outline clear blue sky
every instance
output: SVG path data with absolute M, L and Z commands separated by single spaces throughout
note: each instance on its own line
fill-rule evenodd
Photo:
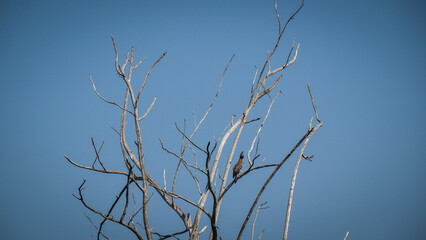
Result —
M 147 167 L 160 183 L 164 167 L 170 176 L 177 161 L 161 151 L 157 138 L 161 138 L 171 149 L 178 149 L 179 136 L 174 127 L 174 121 L 182 125 L 184 117 L 192 124 L 192 108 L 199 120 L 214 96 L 222 72 L 232 54 L 236 53 L 215 106 L 195 140 L 203 144 L 221 133 L 232 113 L 240 114 L 247 103 L 255 65 L 260 66 L 271 49 L 278 33 L 273 0 L 260 1 L 6 1 L 0 2 L 0 105 L 1 109 L 0 164 L 2 171 L 0 178 L 0 239 L 89 239 L 95 230 L 84 216 L 85 211 L 97 221 L 73 196 L 83 178 L 87 179 L 86 193 L 88 200 L 104 210 L 111 202 L 123 182 L 121 177 L 107 177 L 78 169 L 67 163 L 64 154 L 81 163 L 89 164 L 94 158 L 90 140 L 92 135 L 98 145 L 104 140 L 103 158 L 108 168 L 123 169 L 118 140 L 111 127 L 119 127 L 120 111 L 100 101 L 91 88 L 89 73 L 93 76 L 99 91 L 110 99 L 118 100 L 124 95 L 124 85 L 113 70 L 114 54 L 109 34 L 115 36 L 121 56 L 134 44 L 136 58 L 148 58 L 133 77 L 141 80 L 149 65 L 166 50 L 167 56 L 154 71 L 143 95 L 144 108 L 157 96 L 157 104 L 143 123 Z M 307 1 L 303 9 L 289 27 L 284 41 L 272 64 L 278 66 L 284 62 L 293 37 L 301 45 L 298 58 L 278 87 L 284 94 L 280 95 L 261 135 L 260 153 L 271 163 L 280 159 L 306 130 L 312 112 L 305 84 L 310 83 L 324 125 L 311 140 L 306 153 L 316 155 L 313 162 L 302 162 L 296 185 L 289 237 L 293 239 L 343 239 L 346 231 L 350 232 L 348 239 L 426 239 L 424 228 L 426 221 L 426 148 L 425 144 L 426 76 L 426 24 L 425 5 L 423 1 L 365 1 Z M 271 184 L 261 200 L 267 201 L 270 208 L 260 213 L 256 227 L 257 235 L 266 227 L 263 239 L 279 239 L 282 235 L 282 228 L 292 169 L 296 161 L 293 157 Z M 223 239 L 234 239 L 249 207 L 247 200 L 255 198 L 251 190 L 259 190 L 257 183 L 264 180 L 269 172 L 264 170 L 238 183 L 238 190 L 233 190 L 222 209 L 219 222 Z M 159 231 L 166 229 L 181 230 L 182 226 L 175 217 L 169 221 L 161 216 L 171 213 L 161 204 L 151 203 L 152 226 Z M 300 3 L 294 0 L 279 0 L 280 15 L 284 20 Z M 247 151 L 255 128 L 249 128 L 236 149 Z M 127 231 L 110 223 L 107 232 L 114 240 L 122 234 L 129 236 Z M 263 116 L 268 101 L 253 112 L 252 117 Z M 181 177 L 178 190 L 192 183 L 185 177 Z

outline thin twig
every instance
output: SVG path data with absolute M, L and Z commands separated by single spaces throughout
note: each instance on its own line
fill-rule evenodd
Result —
M 281 23 L 278 10 L 277 4 L 277 0 L 275 0 L 275 10 L 278 23 L 279 26 L 278 33 L 281 33 Z
M 103 169 L 106 170 L 106 169 L 103 164 L 101 160 L 100 159 L 100 158 L 99 154 L 102 149 L 104 142 L 104 140 L 102 143 L 99 149 L 97 149 L 93 139 L 93 137 L 91 137 L 92 147 L 93 145 L 96 155 L 96 157 L 92 165 L 92 167 L 93 169 L 96 162 L 96 160 L 98 160 Z
M 139 121 L 145 118 L 148 114 L 154 105 L 156 100 L 156 99 L 155 97 L 153 101 L 143 116 L 138 119 Z
M 148 71 L 146 75 L 143 83 L 139 91 L 136 99 L 136 103 L 138 103 L 140 98 L 141 93 L 143 89 L 144 88 L 148 78 L 152 70 L 159 61 L 161 61 L 164 56 L 165 56 L 167 52 L 165 52 L 156 60 Z
M 188 140 L 185 144 L 181 154 L 183 157 L 184 152 L 189 141 L 190 142 L 192 143 L 191 140 L 193 136 L 198 129 L 201 124 L 205 119 L 212 108 L 219 94 L 222 84 L 225 75 L 235 55 L 234 53 L 233 55 L 229 61 L 222 74 L 218 89 L 208 109 L 201 120 L 199 122 L 189 137 L 189 138 L 184 135 Z M 179 163 L 176 170 L 173 185 L 173 190 L 174 188 L 174 187 L 176 176 L 178 172 L 180 164 L 180 161 Z M 197 212 L 197 215 L 195 221 L 199 222 L 201 214 L 200 212 Z M 202 200 L 202 205 L 204 205 L 203 201 Z M 197 227 L 199 226 L 195 226 L 195 230 Z M 197 145 L 196 147 L 200 149 Z M 207 188 L 206 191 L 204 192 L 207 192 Z M 204 198 L 203 195 L 202 198 Z
M 245 121 L 245 124 L 257 121 L 261 119 L 262 118 L 256 118 L 251 120 Z
M 205 174 L 208 174 L 202 169 L 201 169 L 198 167 L 189 163 L 183 158 L 179 156 L 175 153 L 169 150 L 165 147 L 164 146 L 161 139 L 159 138 L 160 143 L 163 150 L 179 159 L 186 165 L 199 171 Z M 193 173 L 189 170 L 187 170 L 191 172 L 191 176 L 192 174 Z
M 198 149 L 207 154 L 207 153 L 204 149 L 200 147 L 192 141 L 189 137 L 185 135 L 185 133 L 180 130 L 176 122 L 175 125 L 177 129 L 190 143 Z
M 267 186 L 270 182 L 271 180 L 281 167 L 302 143 L 309 135 L 312 131 L 308 131 L 304 136 L 300 138 L 300 139 L 296 144 L 290 151 L 276 167 L 272 173 L 270 175 L 263 185 L 255 199 L 246 217 L 238 235 L 237 240 L 241 239 L 242 235 L 247 223 L 250 218 L 253 211 L 257 203 L 264 191 Z
M 93 222 L 88 215 L 84 213 L 85 216 L 96 230 L 97 232 L 98 230 L 98 228 Z M 105 238 L 109 240 L 110 238 L 108 237 L 103 233 L 100 234 Z M 92 234 L 92 239 L 94 239 L 93 235 Z
M 316 106 L 315 107 L 314 99 L 312 95 L 309 83 L 307 85 L 309 92 L 312 104 L 315 114 L 316 120 L 319 122 L 321 122 L 319 119 Z
M 166 177 L 166 169 L 164 169 L 163 172 L 163 178 L 164 190 L 167 190 L 166 179 L 165 175 Z
M 349 232 L 350 231 L 348 231 L 345 236 L 344 239 L 345 240 L 347 239 Z
M 209 151 L 210 142 L 208 142 L 206 149 L 207 154 L 206 158 L 206 162 L 205 167 L 206 165 L 207 179 L 207 184 L 208 188 L 212 195 L 213 199 L 213 209 L 211 221 L 210 221 L 212 233 L 212 238 L 213 240 L 217 240 L 217 235 L 216 216 L 217 207 L 218 202 L 217 198 L 216 193 L 213 189 L 212 184 L 212 179 L 209 166 L 211 155 L 216 147 L 217 146 L 217 142 L 215 142 L 215 145 L 212 151 Z
M 127 180 L 126 188 L 125 205 L 123 210 L 122 215 L 120 219 L 120 222 L 123 222 L 125 216 L 127 212 L 129 199 L 129 186 L 131 183 L 131 179 L 132 171 L 133 167 L 132 166 L 129 170 Z
M 198 180 L 197 171 L 195 171 L 194 174 L 197 186 L 197 189 L 200 195 L 202 194 L 200 187 L 199 181 Z M 189 147 L 192 153 L 193 153 L 194 159 L 194 166 L 197 167 L 197 156 L 194 149 L 193 149 L 190 144 Z
M 80 196 L 76 196 L 74 193 L 73 195 L 76 199 L 80 200 L 85 207 L 94 213 L 95 213 L 101 216 L 105 221 L 108 220 L 118 223 L 124 226 L 133 232 L 139 240 L 143 240 L 142 236 L 141 236 L 137 230 L 137 229 L 130 225 L 125 222 L 120 222 L 116 219 L 112 217 L 108 214 L 109 215 L 106 215 L 101 212 L 97 210 L 96 210 L 87 204 L 84 199 L 82 193 L 83 187 L 86 181 L 84 178 L 83 182 L 78 189 L 79 195 Z M 101 231 L 101 224 L 100 227 L 99 226 L 98 231 Z M 98 237 L 99 240 L 99 236 L 102 234 L 99 234 Z M 119 198 L 118 195 L 117 198 Z M 115 206 L 115 204 L 112 205 Z
M 251 236 L 251 240 L 253 240 L 254 236 L 254 229 L 257 218 L 258 212 L 261 210 L 269 208 L 268 206 L 264 207 L 264 204 L 265 206 L 267 202 L 263 202 L 265 203 L 261 203 L 258 207 L 256 211 L 255 217 L 253 221 L 252 228 Z
M 108 212 L 105 216 L 103 221 L 100 224 L 98 231 L 98 240 L 100 240 L 99 239 L 103 225 L 105 224 L 111 215 L 112 212 L 118 202 L 125 191 L 127 188 L 128 190 L 128 182 L 122 189 L 119 194 L 120 195 L 116 196 L 116 199 L 111 206 Z M 119 222 L 119 223 L 123 223 L 121 218 Z M 124 218 L 124 216 L 121 217 Z M 130 172 L 129 175 L 130 177 Z
M 136 65 L 134 65 L 136 66 L 132 68 L 135 69 L 146 59 L 144 58 Z
M 93 89 L 99 98 L 100 98 L 104 101 L 108 103 L 116 106 L 123 110 L 128 112 L 133 115 L 135 115 L 131 111 L 122 107 L 118 104 L 114 102 L 108 100 L 101 96 L 96 89 L 96 87 L 92 79 L 91 75 L 90 74 L 89 78 L 92 84 Z
M 171 192 L 166 191 L 161 189 L 160 191 L 169 196 L 173 198 L 178 198 L 196 207 L 206 214 L 206 216 L 208 216 L 210 220 L 211 218 L 211 216 L 206 209 L 205 209 L 199 205 L 188 199 L 178 194 Z
M 82 165 L 76 163 L 71 160 L 68 156 L 64 155 L 65 158 L 72 164 L 80 168 L 81 168 L 98 172 L 114 174 L 117 174 L 126 175 L 127 177 L 127 173 L 122 171 L 112 170 L 108 170 L 98 169 Z
M 253 164 L 250 158 L 250 153 L 252 152 L 253 148 L 258 136 L 268 117 L 273 104 L 275 101 L 277 97 L 280 92 L 278 91 L 276 95 L 272 101 L 271 102 L 269 107 L 267 111 L 267 113 L 262 123 L 258 129 L 254 138 L 253 139 L 251 146 L 247 154 L 247 157 L 250 165 L 252 165 Z
M 251 90 L 251 94 L 253 94 L 254 90 L 254 84 L 257 76 L 258 70 L 257 66 L 255 66 L 255 73 L 252 83 Z
M 261 240 L 262 235 L 263 236 L 265 230 L 264 228 L 259 236 L 258 240 Z
M 155 232 L 152 233 L 160 237 L 159 240 L 162 240 L 167 239 L 172 237 L 176 239 L 180 239 L 177 237 L 176 236 L 187 232 L 188 230 L 189 229 L 185 229 L 185 230 L 171 234 L 163 235 L 159 233 Z
M 290 219 L 292 203 L 295 185 L 298 169 L 300 162 L 301 159 L 304 154 L 304 151 L 308 142 L 315 132 L 321 127 L 323 123 L 321 122 L 317 116 L 317 112 L 316 109 L 310 88 L 308 83 L 308 88 L 312 103 L 318 123 L 311 131 L 309 135 L 305 140 L 301 149 L 294 169 L 289 195 L 286 214 L 285 223 L 284 227 L 283 240 L 287 240 L 288 234 L 289 223 Z

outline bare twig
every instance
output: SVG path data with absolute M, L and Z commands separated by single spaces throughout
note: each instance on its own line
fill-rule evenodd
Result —
M 217 235 L 216 216 L 217 206 L 218 202 L 217 198 L 216 193 L 213 189 L 212 184 L 212 179 L 209 166 L 211 155 L 216 147 L 217 143 L 216 141 L 214 148 L 211 152 L 209 150 L 210 142 L 208 142 L 206 149 L 207 154 L 206 159 L 207 182 L 207 185 L 209 190 L 212 195 L 213 199 L 213 208 L 212 217 L 210 223 L 211 223 L 212 237 L 213 240 L 217 240 Z
M 275 10 L 277 18 L 279 29 L 278 29 L 279 31 L 277 32 L 281 33 L 281 23 L 278 10 L 277 4 L 277 0 L 275 0 Z
M 218 96 L 221 89 L 222 84 L 224 79 L 224 77 L 232 61 L 235 56 L 235 53 L 234 53 L 228 62 L 221 76 L 221 77 L 218 88 L 214 97 L 208 109 L 202 118 L 195 127 L 189 138 L 190 139 L 191 139 L 202 123 L 206 118 L 213 106 Z M 195 114 L 194 115 L 194 124 L 196 123 Z M 185 146 L 186 148 L 186 143 Z M 184 153 L 184 150 L 183 151 Z
M 184 135 L 186 134 L 180 130 L 176 122 L 175 125 L 177 129 L 190 143 L 198 149 L 203 152 L 207 154 L 207 153 L 204 149 L 200 147 L 192 141 L 191 140 L 188 136 Z
M 257 76 L 258 70 L 257 66 L 255 66 L 255 71 L 256 69 L 255 73 L 252 83 L 251 89 L 251 93 L 252 95 L 255 89 L 254 88 L 255 81 Z
M 145 59 L 144 57 L 137 65 L 134 66 L 136 67 L 133 67 L 133 70 L 137 68 Z
M 200 206 L 199 204 L 195 203 L 192 201 L 178 194 L 171 192 L 166 191 L 161 189 L 160 191 L 165 194 L 173 198 L 178 198 L 198 208 L 199 209 L 208 216 L 209 219 L 211 219 L 211 216 L 205 208 Z
M 112 212 L 119 200 L 125 191 L 127 188 L 128 190 L 128 183 L 127 183 L 120 192 L 118 196 L 116 196 L 116 199 L 111 206 L 108 212 L 104 217 L 104 219 L 101 223 L 98 230 L 98 240 L 100 240 L 99 239 L 103 225 L 109 220 Z M 119 223 L 122 224 L 122 219 L 120 219 Z M 124 218 L 123 214 L 122 217 L 123 218 Z M 130 177 L 130 172 L 129 175 Z M 127 205 L 126 208 L 127 210 Z M 113 218 L 112 216 L 111 218 Z
M 108 103 L 116 106 L 123 110 L 128 112 L 133 115 L 134 115 L 131 111 L 122 107 L 118 104 L 112 101 L 110 101 L 101 96 L 96 89 L 96 87 L 93 81 L 91 76 L 89 76 L 89 78 L 92 84 L 93 89 L 99 98 L 100 98 L 104 101 Z
M 129 170 L 127 180 L 126 188 L 125 205 L 123 210 L 122 215 L 120 219 L 120 222 L 123 222 L 124 218 L 126 215 L 128 207 L 129 197 L 129 186 L 131 182 L 131 178 L 132 172 L 133 167 L 132 166 Z
M 347 239 L 349 232 L 350 231 L 348 231 L 345 236 L 344 239 L 345 240 Z
M 86 181 L 85 179 L 78 189 L 79 195 L 80 196 L 76 196 L 74 193 L 73 195 L 76 199 L 80 200 L 85 207 L 94 213 L 95 213 L 101 216 L 104 220 L 103 222 L 98 229 L 98 240 L 101 234 L 101 228 L 104 223 L 108 220 L 118 223 L 124 226 L 133 232 L 139 240 L 143 240 L 142 236 L 141 236 L 137 230 L 137 229 L 130 225 L 125 222 L 121 222 L 114 218 L 110 216 L 110 212 L 106 215 L 101 212 L 97 210 L 96 210 L 87 204 L 84 199 L 82 193 L 83 185 L 84 185 Z M 121 196 L 124 191 L 123 189 L 118 197 L 117 195 L 116 202 L 113 203 L 111 210 L 110 208 L 111 212 L 116 203 Z
M 245 121 L 245 124 L 257 121 L 261 119 L 262 118 L 256 118 L 251 120 Z
M 194 172 L 194 173 L 196 181 L 197 187 L 197 189 L 200 195 L 202 194 L 200 187 L 199 181 L 198 180 L 197 171 Z M 194 166 L 197 167 L 197 156 L 194 149 L 193 149 L 190 144 L 189 147 L 191 151 L 193 154 L 194 158 L 194 162 L 195 162 Z
M 319 120 L 314 102 L 310 88 L 308 83 L 308 88 L 311 99 L 311 100 L 315 113 L 318 123 L 311 131 L 311 132 L 307 138 L 306 138 L 302 147 L 299 154 L 294 170 L 291 184 L 288 201 L 286 214 L 285 223 L 284 227 L 283 240 L 287 240 L 290 217 L 292 204 L 294 189 L 299 166 L 300 162 L 301 159 L 304 154 L 304 151 L 308 142 L 315 132 L 321 127 L 323 123 Z
M 81 168 L 98 172 L 106 173 L 117 174 L 126 175 L 127 177 L 127 173 L 122 171 L 112 170 L 108 170 L 98 169 L 82 165 L 76 163 L 71 160 L 68 156 L 64 155 L 65 158 L 72 164 L 80 168 Z
M 203 227 L 198 233 L 198 235 L 202 234 L 207 228 L 207 225 Z
M 138 119 L 138 121 L 139 121 L 145 118 L 150 111 L 154 105 L 156 100 L 156 99 L 155 97 L 153 101 L 143 116 Z
M 317 109 L 314 103 L 314 99 L 312 95 L 309 83 L 307 85 L 309 92 L 312 104 L 315 114 L 315 115 L 317 122 L 321 122 L 319 119 L 317 111 Z
M 126 77 L 124 72 L 123 70 L 127 63 L 129 58 L 129 54 L 127 54 L 127 55 L 123 69 L 120 65 L 118 59 L 118 53 L 114 38 L 112 34 L 110 36 L 113 43 L 115 54 L 115 68 L 118 74 L 123 78 L 125 78 Z
M 185 233 L 188 232 L 188 229 L 185 229 L 185 230 L 171 234 L 163 235 L 159 233 L 155 232 L 152 233 L 160 237 L 159 240 L 162 240 L 167 239 L 172 237 L 176 239 L 180 239 L 177 236 Z
M 174 156 L 182 161 L 185 165 L 195 169 L 205 174 L 207 174 L 204 170 L 198 167 L 187 162 L 184 158 L 169 150 L 165 147 L 164 146 L 161 140 L 162 139 L 159 139 L 162 149 L 168 153 Z M 188 169 L 188 170 L 191 174 L 192 176 L 192 172 Z
M 281 167 L 294 152 L 302 143 L 309 135 L 312 131 L 308 131 L 296 144 L 290 151 L 276 167 L 265 182 L 259 192 L 248 213 L 240 230 L 237 240 L 241 239 L 242 235 L 242 234 L 251 215 L 257 203 L 264 191 L 266 187 L 274 176 L 278 171 Z
M 166 176 L 165 178 L 166 174 L 166 169 L 164 169 L 163 172 L 163 176 L 164 190 L 168 189 L 167 188 L 166 185 L 167 187 L 166 182 Z
M 262 237 L 265 230 L 264 228 L 259 236 L 258 240 L 260 240 Z
M 271 102 L 266 115 L 262 123 L 258 129 L 254 138 L 253 139 L 251 146 L 247 154 L 248 162 L 249 160 L 250 165 L 254 165 L 253 164 L 250 157 L 250 153 L 252 152 L 253 148 L 258 136 L 268 117 L 273 104 L 275 101 L 277 97 L 279 92 L 277 92 L 276 96 L 274 98 Z
M 148 71 L 146 75 L 143 83 L 138 93 L 136 100 L 136 105 L 139 102 L 140 96 L 143 89 L 144 88 L 148 78 L 152 70 L 159 61 L 161 61 L 166 54 L 168 52 L 165 52 L 156 60 Z
M 306 146 L 309 140 L 312 136 L 322 124 L 323 123 L 319 123 L 315 128 L 309 131 L 308 130 L 309 134 L 305 139 L 298 158 L 296 164 L 290 189 L 289 198 L 287 209 L 287 212 L 285 222 L 284 232 L 283 239 L 285 240 L 287 239 L 289 222 L 291 209 L 293 195 L 294 187 L 296 179 L 298 167 L 299 166 L 301 157 Z
M 84 214 L 85 216 L 96 230 L 97 232 L 98 230 L 98 228 L 93 222 L 90 218 L 90 217 L 85 214 Z M 101 233 L 102 236 L 107 239 L 110 240 L 109 236 L 108 238 L 104 233 Z M 94 239 L 94 237 L 92 234 L 92 239 Z
M 266 205 L 267 202 L 263 202 L 265 203 L 261 203 L 258 207 L 256 211 L 255 217 L 253 221 L 252 228 L 251 236 L 251 240 L 253 240 L 254 236 L 254 229 L 257 218 L 258 212 L 261 210 L 269 208 L 268 206 L 263 206 Z M 263 235 L 263 230 L 262 233 Z
M 235 52 L 229 61 L 227 65 L 224 70 L 222 74 L 218 89 L 208 109 L 201 120 L 200 121 L 195 128 L 193 133 L 190 138 L 192 138 L 193 134 L 194 134 L 201 124 L 205 119 L 208 114 L 212 108 L 219 94 L 223 81 L 225 75 L 228 69 L 228 68 L 232 61 L 235 56 Z
M 264 85 L 268 77 L 284 69 L 293 63 L 295 59 L 297 56 L 297 49 L 296 52 L 295 56 L 290 64 L 288 61 L 284 66 L 283 66 L 271 72 L 269 71 L 266 76 L 265 76 L 263 81 L 261 81 L 261 79 L 264 73 L 266 66 L 269 64 L 270 60 L 274 54 L 279 45 L 281 39 L 284 33 L 289 22 L 294 19 L 295 15 L 301 10 L 304 5 L 304 0 L 302 0 L 302 4 L 301 5 L 293 14 L 290 18 L 289 18 L 279 34 L 277 41 L 273 49 L 269 55 L 268 53 L 268 57 L 264 64 L 260 73 L 254 89 L 258 89 L 259 84 L 260 84 Z M 250 101 L 255 97 L 254 93 L 256 92 L 254 91 L 253 90 Z M 261 91 L 261 87 L 256 94 L 256 95 Z
M 126 141 L 125 131 L 126 125 L 126 111 L 123 111 L 122 115 L 121 116 L 121 120 L 120 133 L 118 133 L 118 131 L 114 129 L 119 135 L 120 137 L 120 145 L 122 152 L 123 159 L 125 163 L 127 168 L 130 169 L 130 163 L 127 156 L 128 155 L 136 166 L 140 169 L 139 163 L 136 158 L 128 147 Z M 127 108 L 129 95 L 130 93 L 129 89 L 127 87 L 125 96 L 124 107 Z
M 180 167 L 182 160 L 180 160 L 177 165 L 173 179 L 172 188 L 172 192 L 174 192 L 176 183 L 177 177 Z M 186 136 L 182 135 L 181 144 L 181 156 L 178 158 L 183 158 L 184 152 L 184 143 L 185 137 Z M 186 120 L 184 117 L 184 122 L 183 131 L 185 134 L 186 130 Z M 160 142 L 161 144 L 161 141 Z
M 203 117 L 199 122 L 189 137 L 189 138 L 184 135 L 183 136 L 189 140 L 185 143 L 185 145 L 182 151 L 182 156 L 184 153 L 188 142 L 192 143 L 191 140 L 193 136 L 212 108 L 213 105 L 217 98 L 221 88 L 223 80 L 228 68 L 232 61 L 235 55 L 234 53 L 233 55 L 229 61 L 222 74 L 218 89 L 208 109 Z M 200 201 L 203 206 L 204 205 L 207 192 L 208 192 L 207 187 L 204 193 L 201 198 L 205 200 Z M 195 220 L 194 218 L 194 222 L 199 222 L 201 216 L 201 212 L 199 211 L 198 210 Z M 173 186 L 174 187 L 176 176 L 178 172 L 180 164 L 180 161 L 179 163 L 176 170 L 174 179 Z M 194 229 L 198 229 L 198 224 L 195 224 Z M 200 149 L 197 145 L 196 147 Z M 214 175 L 214 170 L 212 175 Z M 231 121 L 232 123 L 232 118 Z
M 104 140 L 102 143 L 99 149 L 97 149 L 93 139 L 93 136 L 91 139 L 92 145 L 94 148 L 96 155 L 96 157 L 92 165 L 92 167 L 93 169 L 96 162 L 96 160 L 98 160 L 103 169 L 106 170 L 106 169 L 103 164 L 101 160 L 100 159 L 99 154 L 103 146 L 104 142 Z

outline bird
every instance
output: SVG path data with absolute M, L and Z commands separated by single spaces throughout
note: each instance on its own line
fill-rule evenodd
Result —
M 240 156 L 238 162 L 234 165 L 233 170 L 233 178 L 236 179 L 236 178 L 240 172 L 244 165 L 244 155 L 243 150 L 240 154 Z

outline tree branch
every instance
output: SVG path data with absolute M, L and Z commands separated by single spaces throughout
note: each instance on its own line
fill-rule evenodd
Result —
M 261 210 L 269 208 L 269 206 L 263 206 L 266 205 L 267 202 L 263 202 L 265 203 L 261 203 L 258 207 L 256 211 L 255 217 L 253 221 L 252 228 L 251 236 L 251 240 L 253 240 L 254 236 L 254 229 L 257 218 L 258 212 Z M 263 231 L 262 232 L 263 234 Z
M 107 220 L 109 220 L 120 224 L 132 231 L 139 240 L 143 240 L 143 238 L 139 233 L 136 228 L 130 225 L 125 222 L 121 222 L 114 218 L 110 216 L 110 212 L 106 215 L 101 212 L 97 210 L 96 210 L 87 204 L 84 199 L 82 193 L 82 188 L 86 181 L 85 178 L 83 182 L 78 189 L 79 195 L 80 196 L 73 195 L 76 199 L 80 200 L 85 207 L 94 213 L 95 213 L 101 216 L 104 220 L 103 222 L 98 229 L 98 239 L 99 239 L 102 226 Z M 109 210 L 111 211 L 120 197 L 124 191 L 123 189 L 118 197 L 117 195 L 116 201 L 113 204 L 112 208 Z
M 271 180 L 275 175 L 281 167 L 293 153 L 302 143 L 309 135 L 312 131 L 313 130 L 309 130 L 296 144 L 277 166 L 265 182 L 259 192 L 250 209 L 246 217 L 238 235 L 237 240 L 241 239 L 242 235 L 242 234 L 251 215 L 260 197 Z
M 295 184 L 298 171 L 299 164 L 301 159 L 304 154 L 304 151 L 308 142 L 315 132 L 321 127 L 323 123 L 319 120 L 314 102 L 314 101 L 310 88 L 309 84 L 308 83 L 308 88 L 314 110 L 318 123 L 313 129 L 310 129 L 311 133 L 309 135 L 305 140 L 303 145 L 301 149 L 294 169 L 291 185 L 289 195 L 286 214 L 285 223 L 284 227 L 283 240 L 287 240 L 290 217 L 292 204 L 293 197 Z
M 166 54 L 168 52 L 165 52 L 156 60 L 148 71 L 146 75 L 143 83 L 138 93 L 136 100 L 136 105 L 139 102 L 140 96 L 143 89 L 144 88 L 148 78 L 152 70 L 159 61 L 161 61 Z M 138 64 L 134 69 L 139 65 L 140 64 Z
M 108 100 L 101 96 L 96 89 L 96 87 L 90 75 L 89 78 L 92 84 L 93 89 L 99 98 L 100 98 L 104 101 L 110 104 L 114 105 L 118 107 L 122 110 L 126 111 L 133 115 L 134 115 L 131 111 L 122 107 L 118 104 L 114 102 Z

